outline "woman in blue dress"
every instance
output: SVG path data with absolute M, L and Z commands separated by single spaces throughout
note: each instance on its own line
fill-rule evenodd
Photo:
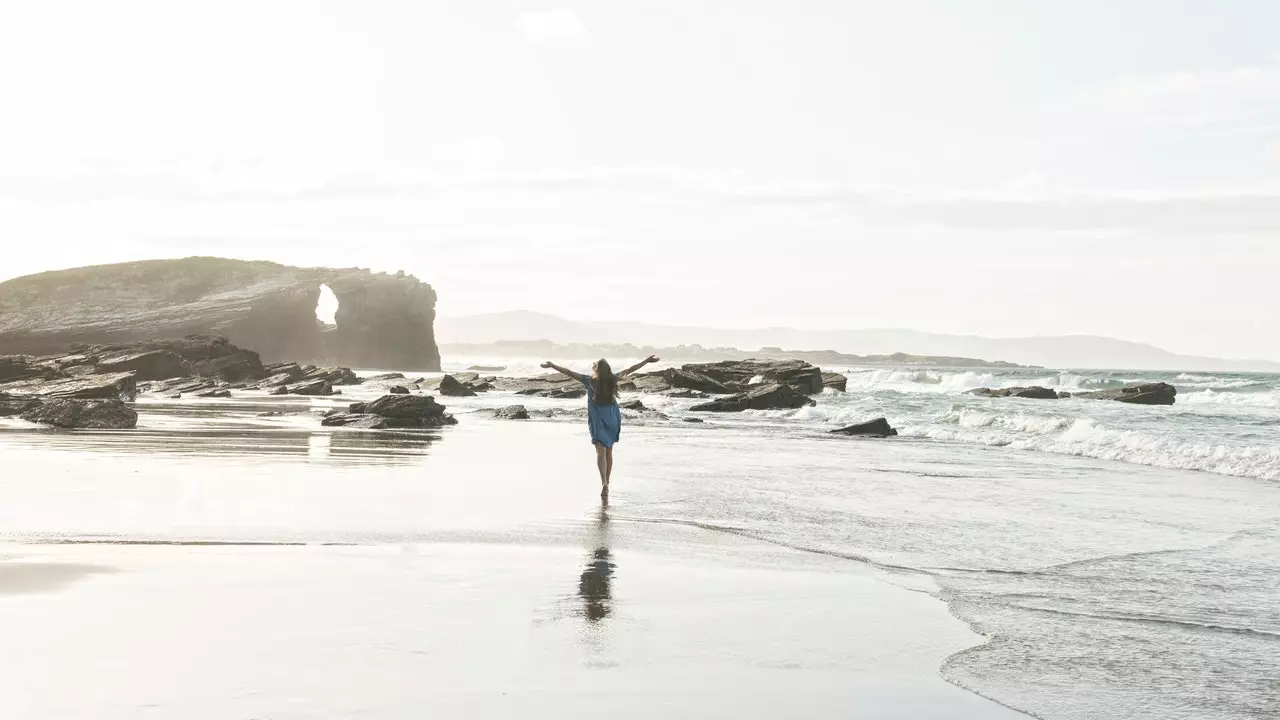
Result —
M 621 425 L 621 413 L 617 402 L 618 382 L 647 365 L 658 362 L 659 358 L 651 356 L 615 376 L 607 360 L 601 359 L 594 364 L 592 375 L 581 374 L 550 362 L 544 362 L 541 367 L 552 369 L 582 382 L 586 389 L 588 401 L 588 424 L 591 440 L 596 449 L 597 463 L 602 485 L 601 497 L 607 498 L 613 462 L 613 447 L 619 440 Z

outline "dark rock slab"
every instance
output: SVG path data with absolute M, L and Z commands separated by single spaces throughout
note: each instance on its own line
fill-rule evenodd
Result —
M 727 397 L 714 399 L 710 402 L 694 406 L 689 410 L 697 412 L 738 412 L 747 410 L 792 409 L 815 405 L 815 401 L 790 385 L 774 383 L 754 387 L 748 391 Z
M 698 424 L 706 422 L 701 418 L 693 417 L 685 417 L 681 420 L 687 423 Z
M 861 423 L 830 431 L 831 433 L 852 436 L 889 437 L 898 435 L 897 430 L 891 427 L 886 418 L 880 417 Z
M 384 429 L 389 427 L 387 418 L 376 414 L 346 413 L 337 413 L 324 417 L 321 421 L 322 426 L 338 426 L 359 429 Z
M 199 398 L 228 398 L 232 397 L 231 390 L 224 388 L 216 388 L 197 393 L 195 396 Z
M 289 394 L 295 395 L 312 396 L 329 396 L 334 394 L 334 390 L 332 385 L 329 381 L 322 379 L 318 379 L 293 385 L 289 387 Z
M 1014 397 L 1033 399 L 1058 399 L 1059 395 L 1055 390 L 1039 386 L 1029 386 L 1027 387 L 993 388 L 980 388 L 969 391 L 969 394 L 985 397 L 999 398 Z
M 4 393 L 0 393 L 0 417 L 8 417 L 18 415 L 43 403 L 39 398 L 29 396 L 13 395 Z
M 629 410 L 639 412 L 644 412 L 649 409 L 638 399 L 634 399 L 632 400 L 625 401 L 617 403 L 621 409 Z
M 428 428 L 456 424 L 456 419 L 445 411 L 446 407 L 436 402 L 435 397 L 424 395 L 392 395 L 388 394 L 368 403 L 356 403 L 351 405 L 349 409 L 351 413 L 379 415 L 386 420 L 386 428 Z
M 502 419 L 519 420 L 525 420 L 529 419 L 529 414 L 524 405 L 513 405 L 495 409 L 495 417 Z
M 848 379 L 844 374 L 829 372 L 822 372 L 821 375 L 823 387 L 843 392 L 847 392 L 847 385 Z
M 388 392 L 392 394 L 409 394 L 411 390 L 401 385 L 397 385 L 389 388 Z
M 1074 397 L 1108 400 L 1132 404 L 1155 405 L 1175 405 L 1177 391 L 1175 387 L 1169 384 L 1160 382 L 1092 392 L 1076 393 Z
M 444 375 L 440 380 L 438 387 L 438 391 L 440 395 L 454 397 L 462 397 L 475 396 L 476 392 L 462 383 L 460 380 L 451 375 Z
M 104 429 L 127 429 L 136 428 L 138 413 L 119 399 L 101 400 L 53 399 L 44 401 L 22 413 L 19 417 L 26 421 L 63 428 Z
M 138 381 L 161 380 L 189 375 L 191 368 L 189 362 L 179 354 L 168 350 L 157 349 L 153 350 L 127 350 L 106 353 L 98 357 L 95 366 L 95 372 L 133 372 Z
M 117 399 L 131 402 L 136 398 L 137 385 L 132 371 L 123 373 L 85 374 L 49 380 L 31 380 L 0 385 L 0 391 L 21 394 L 39 395 L 43 397 L 77 399 Z
M 287 385 L 279 385 L 271 390 L 268 394 L 275 396 L 287 395 L 291 392 Z

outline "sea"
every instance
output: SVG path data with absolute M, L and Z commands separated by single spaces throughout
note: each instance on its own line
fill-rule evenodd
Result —
M 825 390 L 812 408 L 732 414 L 691 413 L 693 401 L 637 394 L 646 411 L 625 411 L 613 518 L 637 526 L 683 525 L 715 536 L 747 538 L 876 572 L 889 582 L 932 595 L 985 640 L 943 659 L 937 670 L 946 681 L 1028 715 L 1052 720 L 1280 718 L 1280 374 L 1013 369 L 825 367 L 849 376 L 847 392 Z M 103 461 L 126 454 L 202 453 L 200 463 L 229 463 L 233 457 L 290 457 L 350 483 L 355 469 L 430 465 L 434 442 L 448 446 L 450 427 L 424 438 L 403 432 L 371 433 L 319 427 L 318 412 L 382 394 L 385 385 L 344 387 L 340 399 L 272 398 L 243 393 L 230 400 L 175 401 L 141 397 L 139 429 L 125 433 L 50 433 L 0 419 L 0 448 L 102 453 Z M 521 426 L 491 417 L 494 407 L 524 403 L 537 423 L 585 424 L 584 402 L 493 393 L 442 399 L 464 427 L 494 427 L 509 436 Z M 1065 391 L 1098 390 L 1163 380 L 1179 389 L 1174 406 L 1141 406 L 1080 398 L 1043 400 L 974 397 L 973 388 L 1041 385 Z M 412 531 L 412 517 L 344 531 L 346 519 L 336 512 L 323 540 L 337 542 Z M 447 358 L 446 372 L 499 365 L 502 375 L 543 375 L 535 358 Z M 849 438 L 828 431 L 882 415 L 901 433 L 889 439 Z M 80 489 L 39 501 L 70 502 L 103 489 Z M 112 530 L 86 509 L 83 528 Z M 314 516 L 299 521 L 313 540 L 321 524 Z M 593 458 L 583 436 L 583 464 L 589 477 Z M 537 463 L 536 449 L 522 447 L 522 463 Z M 556 361 L 588 370 L 589 359 Z M 527 509 L 509 506 L 500 511 L 510 519 Z M 365 377 L 395 369 L 365 369 Z M 613 358 L 615 368 L 635 359 Z
M 1088 370 L 843 367 L 848 391 L 825 390 L 814 407 L 719 416 L 690 427 L 684 422 L 693 401 L 640 396 L 663 420 L 632 413 L 629 422 L 663 427 L 680 445 L 730 446 L 747 461 L 738 468 L 696 468 L 702 482 L 679 485 L 678 497 L 663 498 L 661 518 L 733 532 L 876 566 L 894 573 L 928 575 L 953 613 L 990 641 L 949 658 L 939 671 L 952 682 L 1037 717 L 1079 720 L 1099 718 L 1280 718 L 1280 378 L 1278 374 Z M 1038 385 L 1069 392 L 1101 390 L 1151 382 L 1168 382 L 1179 390 L 1174 406 L 1143 406 L 1083 398 L 1051 400 L 978 397 L 970 389 Z M 883 415 L 901 434 L 889 440 L 832 438 L 827 431 Z M 469 358 L 455 366 L 498 364 L 522 374 L 542 373 L 531 358 Z M 575 402 L 545 401 L 553 413 L 580 414 Z

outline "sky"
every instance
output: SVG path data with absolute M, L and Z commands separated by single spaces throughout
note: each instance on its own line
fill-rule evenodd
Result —
M 209 2 L 52 0 L 0 4 L 0 279 L 78 265 L 199 254 L 412 273 L 436 286 L 443 316 L 525 308 L 572 318 L 712 326 L 891 327 L 993 336 L 1099 333 L 1199 355 L 1280 359 L 1280 32 L 1280 3 L 1261 1 L 812 0 L 591 2 L 266 0 Z

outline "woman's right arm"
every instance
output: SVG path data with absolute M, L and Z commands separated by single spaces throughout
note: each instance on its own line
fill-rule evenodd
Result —
M 569 377 L 576 379 L 581 379 L 582 375 L 581 374 L 569 369 L 548 361 L 541 364 L 541 368 L 553 369 Z

